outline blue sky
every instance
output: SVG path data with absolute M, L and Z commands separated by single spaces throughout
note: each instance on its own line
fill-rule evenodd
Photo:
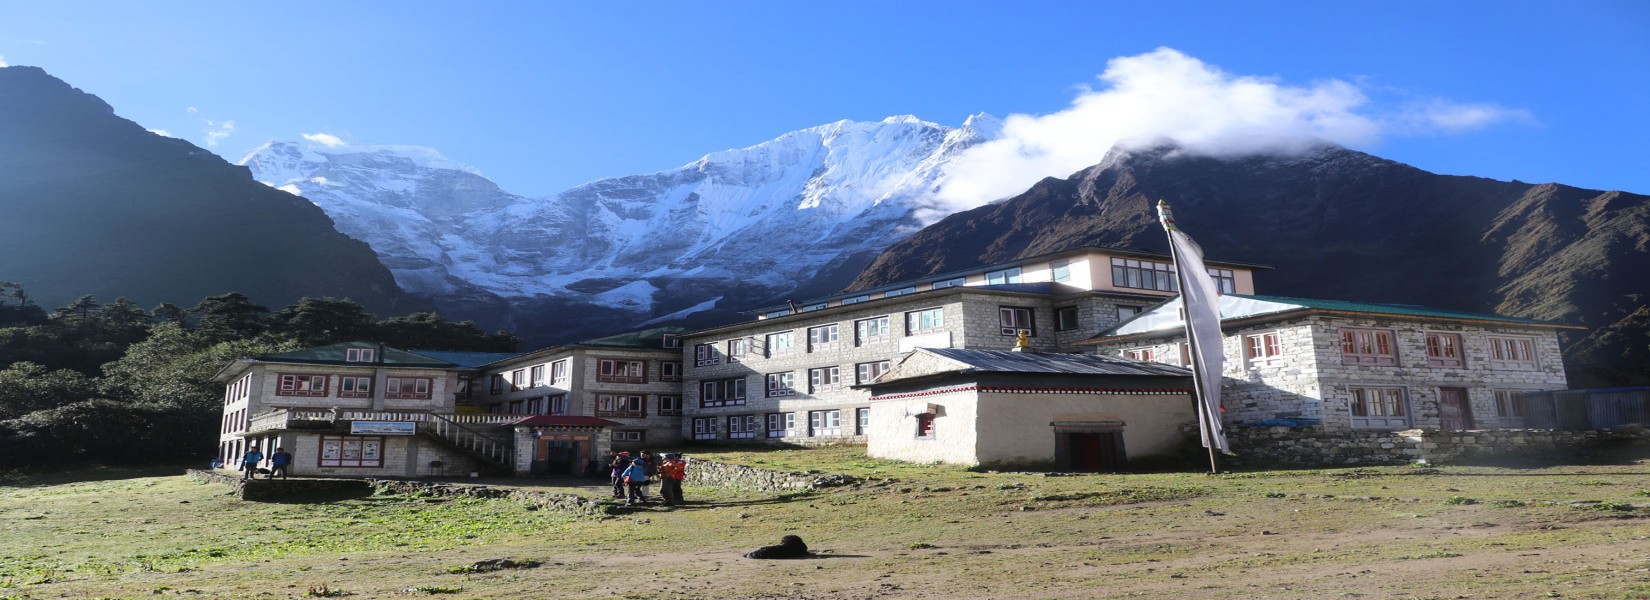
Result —
M 785 132 L 842 119 L 873 120 L 900 113 L 955 126 L 970 114 L 1023 115 L 1023 147 L 1049 147 L 1066 158 L 991 164 L 1055 172 L 1102 158 L 1072 139 L 1044 140 L 1036 136 L 1106 139 L 1104 117 L 1047 119 L 1118 83 L 1096 78 L 1129 57 L 1153 56 L 1225 79 L 1280 87 L 1285 98 L 1322 93 L 1341 97 L 1329 117 L 1364 119 L 1365 129 L 1329 138 L 1430 171 L 1650 193 L 1650 2 L 970 2 L 658 2 L 543 3 L 323 2 L 0 2 L 0 61 L 37 66 L 109 102 L 125 118 L 194 142 L 233 160 L 265 141 L 323 132 L 351 142 L 424 145 L 479 168 L 508 191 L 531 196 L 551 194 L 588 180 L 674 168 L 709 152 L 754 144 Z M 1115 97 L 1105 118 L 1137 121 Z M 1219 95 L 1203 112 L 1226 112 Z

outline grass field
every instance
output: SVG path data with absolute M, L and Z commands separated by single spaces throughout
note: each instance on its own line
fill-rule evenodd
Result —
M 869 460 L 857 448 L 697 453 L 697 457 L 769 468 L 845 473 L 867 478 L 863 485 L 787 496 L 688 488 L 688 508 L 645 507 L 609 518 L 574 517 L 501 500 L 430 498 L 388 495 L 253 504 L 172 472 L 93 471 L 0 481 L 0 598 L 509 598 L 542 597 L 599 598 L 1239 598 L 1650 598 L 1650 449 L 1630 446 L 1567 465 L 1404 467 L 1250 472 L 1219 476 L 1183 473 L 1059 476 L 1019 473 L 981 473 L 950 467 Z M 755 562 L 740 554 L 790 533 L 801 535 L 822 559 Z M 498 558 L 541 563 L 531 568 L 467 573 L 474 562 Z

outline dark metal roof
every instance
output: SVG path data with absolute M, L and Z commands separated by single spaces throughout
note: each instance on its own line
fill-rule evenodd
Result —
M 967 365 L 963 372 L 1111 375 L 1160 376 L 1190 376 L 1190 370 L 1178 366 L 1135 360 L 1123 357 L 1074 354 L 1021 352 L 994 350 L 944 348 L 927 348 L 919 350 Z
M 412 350 L 408 352 L 447 362 L 464 367 L 474 369 L 484 365 L 519 355 L 515 353 L 473 352 Z
M 271 354 L 252 357 L 242 360 L 256 362 L 366 366 L 382 365 L 387 366 L 442 368 L 453 368 L 459 365 L 438 358 L 394 348 L 371 342 L 346 342 L 281 353 Z M 346 362 L 346 354 L 348 349 L 372 349 L 376 351 L 375 360 L 370 362 Z

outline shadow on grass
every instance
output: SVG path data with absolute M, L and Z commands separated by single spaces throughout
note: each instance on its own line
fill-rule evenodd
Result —
M 259 498 L 257 502 L 268 504 L 325 504 L 349 501 L 357 501 L 375 504 L 400 503 L 407 501 L 405 497 L 388 497 L 374 496 L 372 487 L 363 485 L 359 488 L 343 488 L 301 492 L 286 494 L 268 498 Z
M 781 504 L 794 502 L 817 496 L 811 491 L 788 493 L 766 498 L 746 500 L 720 501 L 688 500 L 682 504 L 666 506 L 654 500 L 644 504 L 631 506 L 619 505 L 613 508 L 612 514 L 671 512 L 678 510 L 698 510 Z
M 175 464 L 128 466 L 95 466 L 76 468 L 67 471 L 51 472 L 15 472 L 0 474 L 0 487 L 30 488 L 78 483 L 174 476 L 181 476 L 188 468 L 201 468 L 199 464 L 191 462 L 186 464 Z

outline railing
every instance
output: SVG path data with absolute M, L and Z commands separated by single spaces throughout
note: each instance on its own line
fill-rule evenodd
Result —
M 449 417 L 461 415 L 444 415 L 429 414 L 422 426 L 425 431 L 444 440 L 454 447 L 503 466 L 510 466 L 513 447 L 495 440 L 457 422 Z M 482 416 L 480 415 L 462 415 L 463 416 Z
M 436 415 L 428 412 L 406 411 L 381 411 L 354 409 L 341 409 L 293 408 L 289 409 L 278 409 L 252 416 L 247 433 L 287 429 L 293 421 L 393 421 L 426 423 L 437 417 L 456 424 L 491 426 L 503 425 L 535 415 L 490 413 L 448 414 Z

